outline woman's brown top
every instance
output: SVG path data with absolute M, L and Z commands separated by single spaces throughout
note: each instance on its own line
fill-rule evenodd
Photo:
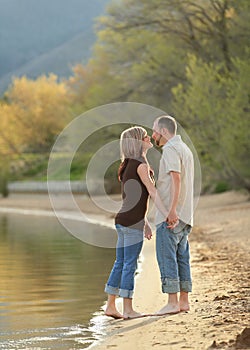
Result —
M 146 162 L 142 159 L 139 160 L 135 159 L 129 159 L 126 167 L 121 176 L 122 190 L 122 200 L 123 198 L 122 206 L 115 218 L 115 224 L 119 224 L 123 226 L 128 227 L 135 229 L 143 230 L 145 223 L 145 216 L 147 211 L 149 194 L 146 187 L 142 182 L 137 172 L 137 169 L 139 165 Z

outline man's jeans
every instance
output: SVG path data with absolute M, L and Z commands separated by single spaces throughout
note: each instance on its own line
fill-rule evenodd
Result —
M 107 283 L 105 287 L 105 292 L 114 295 L 118 295 L 124 298 L 132 298 L 134 289 L 134 278 L 135 272 L 137 268 L 137 261 L 142 248 L 143 242 L 143 231 L 122 226 L 123 225 L 116 225 L 117 235 L 118 233 L 118 238 L 116 250 L 116 260 L 114 264 Z
M 157 226 L 156 235 L 156 245 L 157 259 L 160 271 L 162 284 L 162 293 L 176 293 L 180 291 L 191 292 L 192 290 L 192 284 L 190 266 L 190 258 L 188 236 L 191 230 L 191 226 L 181 222 L 173 229 L 167 228 L 168 223 L 163 222 Z

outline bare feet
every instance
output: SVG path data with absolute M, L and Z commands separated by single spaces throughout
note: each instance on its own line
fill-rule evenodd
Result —
M 119 313 L 116 309 L 111 308 L 107 308 L 105 312 L 105 315 L 109 317 L 111 317 L 115 319 L 122 319 L 123 317 L 123 315 Z
M 181 291 L 180 294 L 179 304 L 180 306 L 180 311 L 186 312 L 190 310 L 189 301 L 189 297 L 187 296 L 189 296 L 188 292 Z
M 180 301 L 180 310 L 181 312 L 185 312 L 190 311 L 190 307 L 189 303 L 181 303 Z
M 139 313 L 135 311 L 130 311 L 132 312 L 124 313 L 123 318 L 127 320 L 127 319 L 131 319 L 144 317 L 147 315 Z
M 156 311 L 156 315 L 160 316 L 162 315 L 171 314 L 175 314 L 180 312 L 180 309 L 179 304 L 168 304 L 165 306 L 157 312 Z

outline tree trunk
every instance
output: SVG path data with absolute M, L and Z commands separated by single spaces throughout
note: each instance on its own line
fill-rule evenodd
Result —
M 0 172 L 0 192 L 4 198 L 8 197 L 9 193 L 8 186 L 8 181 L 9 169 L 8 165 L 5 164 L 4 165 L 2 161 Z

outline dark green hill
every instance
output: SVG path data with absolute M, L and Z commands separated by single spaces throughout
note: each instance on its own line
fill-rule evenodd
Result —
M 0 94 L 6 89 L 11 80 L 11 76 L 17 76 L 26 75 L 32 78 L 44 73 L 53 72 L 61 77 L 67 77 L 70 73 L 70 67 L 78 62 L 83 62 L 87 60 L 91 53 L 91 48 L 95 40 L 93 27 L 95 18 L 103 14 L 106 6 L 110 0 L 11 0 L 0 0 Z

